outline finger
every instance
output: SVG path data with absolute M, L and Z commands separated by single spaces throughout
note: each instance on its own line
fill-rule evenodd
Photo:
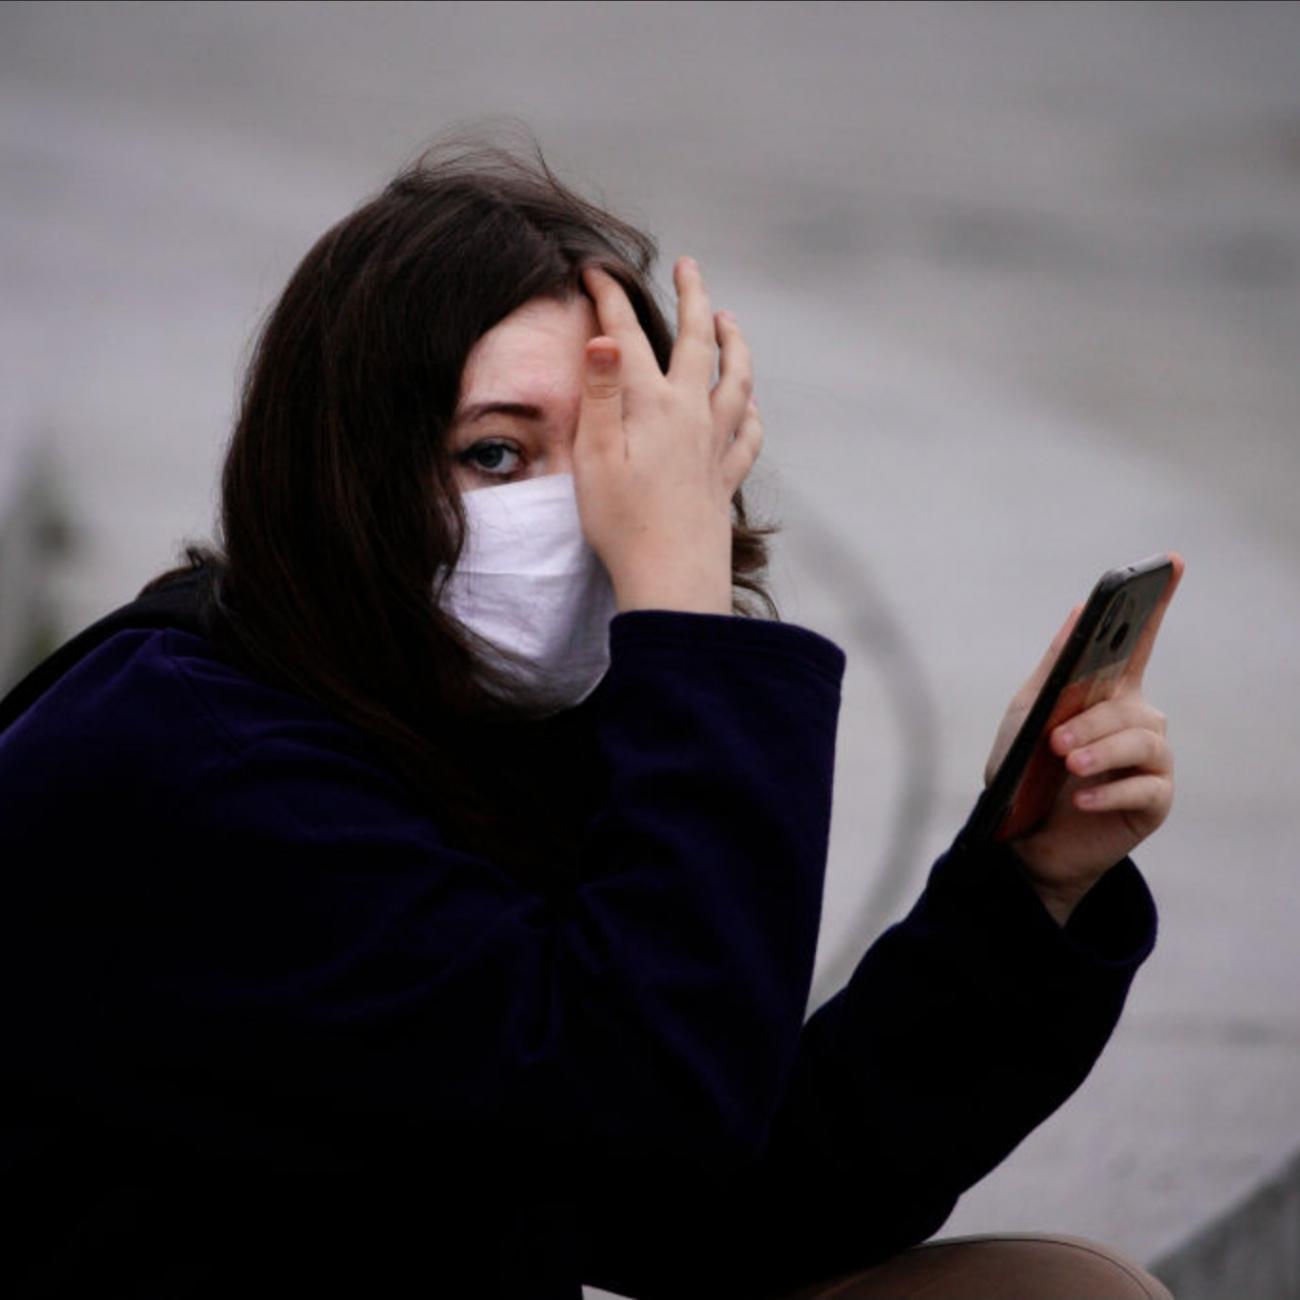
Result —
M 1173 782 L 1170 776 L 1143 774 L 1100 784 L 1087 786 L 1074 792 L 1073 801 L 1078 808 L 1090 812 L 1129 812 L 1146 813 L 1161 821 L 1172 805 L 1173 793 Z
M 1100 702 L 1068 719 L 1053 729 L 1050 740 L 1051 748 L 1058 754 L 1063 756 L 1082 746 L 1091 744 L 1105 736 L 1129 729 L 1142 728 L 1162 736 L 1166 734 L 1167 726 L 1165 716 L 1149 704 L 1142 695 L 1116 695 Z
M 620 349 L 617 340 L 607 336 L 598 336 L 587 341 L 585 349 L 584 383 L 581 395 L 577 437 L 584 445 L 597 450 L 621 445 L 623 436 L 623 410 Z
M 1052 639 L 1046 652 L 1020 690 L 1020 696 L 1031 699 L 1037 696 L 1066 643 L 1071 632 L 1083 608 L 1082 604 L 1076 604 L 1070 611 L 1065 621 Z
M 673 269 L 678 298 L 677 322 L 678 328 L 668 372 L 669 379 L 675 382 L 708 387 L 712 378 L 716 357 L 715 328 L 711 306 L 698 265 L 691 258 L 680 258 Z
M 658 362 L 625 289 L 609 272 L 593 264 L 586 264 L 581 271 L 582 280 L 593 301 L 602 332 L 619 342 L 620 362 L 625 377 L 652 370 L 657 376 L 660 372 Z
M 733 440 L 727 449 L 724 466 L 730 475 L 732 493 L 736 491 L 745 480 L 756 461 L 761 450 L 763 439 L 763 428 L 756 404 L 751 399 Z
M 1145 671 L 1153 649 L 1160 625 L 1183 575 L 1186 563 L 1177 552 L 1169 552 L 1168 556 L 1173 566 L 1172 574 L 1160 599 L 1148 619 L 1138 644 L 1130 658 L 1122 679 L 1122 689 L 1140 689 Z
M 1091 744 L 1074 749 L 1067 755 L 1066 764 L 1068 771 L 1080 776 L 1094 776 L 1126 769 L 1138 769 L 1143 772 L 1158 774 L 1170 774 L 1173 770 L 1172 752 L 1164 737 L 1153 731 L 1139 727 L 1112 733 Z
M 752 357 L 747 343 L 738 325 L 729 313 L 718 313 L 716 320 L 716 334 L 721 350 L 719 381 L 710 397 L 716 424 L 730 432 L 737 429 L 746 416 L 753 389 L 752 372 Z

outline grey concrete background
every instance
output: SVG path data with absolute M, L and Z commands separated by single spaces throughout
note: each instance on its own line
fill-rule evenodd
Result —
M 696 255 L 718 305 L 735 310 L 753 345 L 768 440 L 748 490 L 756 513 L 784 521 L 773 573 L 784 616 L 835 638 L 849 653 L 816 1005 L 835 990 L 872 936 L 902 913 L 969 808 L 999 715 L 1066 612 L 1104 568 L 1173 546 L 1189 566 L 1147 677 L 1151 698 L 1169 714 L 1180 774 L 1174 816 L 1138 855 L 1162 909 L 1161 938 L 1108 1051 L 1083 1089 L 959 1205 L 944 1234 L 1027 1228 L 1096 1236 L 1147 1262 L 1166 1255 L 1279 1168 L 1300 1142 L 1300 1023 L 1296 896 L 1300 470 L 1300 6 L 1280 4 L 670 4 L 9 4 L 0 10 L 0 449 L 39 445 L 52 461 L 79 545 L 48 579 L 48 594 L 68 631 L 121 602 L 211 525 L 217 468 L 250 333 L 308 244 L 451 122 L 485 114 L 515 114 L 533 129 L 556 170 L 661 238 L 665 302 L 673 256 Z

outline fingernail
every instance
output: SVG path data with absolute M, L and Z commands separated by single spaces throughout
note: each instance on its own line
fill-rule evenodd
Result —
M 1072 731 L 1066 730 L 1059 733 L 1060 742 L 1068 749 L 1073 747 L 1075 740 L 1075 736 Z
M 594 349 L 587 353 L 592 363 L 598 367 L 611 367 L 617 359 L 617 351 L 610 349 Z
M 680 259 L 682 267 L 687 270 L 695 271 L 698 270 L 698 263 L 691 257 L 685 256 Z
M 1093 754 L 1087 750 L 1082 750 L 1072 756 L 1074 765 L 1077 770 L 1083 772 L 1088 770 L 1094 765 L 1095 759 Z

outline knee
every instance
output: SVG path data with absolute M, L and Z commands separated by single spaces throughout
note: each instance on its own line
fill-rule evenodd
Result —
M 941 1239 L 913 1248 L 877 1266 L 799 1290 L 790 1300 L 903 1300 L 924 1295 L 925 1300 L 978 1300 L 982 1297 L 995 1297 L 999 1300 L 1069 1300 L 1086 1296 L 1090 1300 L 1173 1300 L 1168 1290 L 1141 1266 L 1114 1249 L 1083 1238 L 1045 1233 L 1010 1234 Z

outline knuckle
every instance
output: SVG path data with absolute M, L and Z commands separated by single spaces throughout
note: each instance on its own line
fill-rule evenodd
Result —
M 653 387 L 652 404 L 657 413 L 665 418 L 689 418 L 694 415 L 696 406 L 693 393 L 679 380 L 666 380 Z
M 1096 709 L 1089 709 L 1067 718 L 1062 724 L 1073 734 L 1076 744 L 1086 743 L 1104 731 L 1097 723 Z
M 1095 737 L 1100 737 L 1110 735 L 1124 728 L 1125 722 L 1123 715 L 1118 708 L 1109 704 L 1099 706 L 1098 710 L 1089 720 L 1089 729 Z
M 761 446 L 761 437 L 755 435 L 753 430 L 742 425 L 735 433 L 734 439 L 730 442 L 730 448 L 734 453 L 736 458 L 743 466 L 747 467 L 752 464 L 757 457 Z

